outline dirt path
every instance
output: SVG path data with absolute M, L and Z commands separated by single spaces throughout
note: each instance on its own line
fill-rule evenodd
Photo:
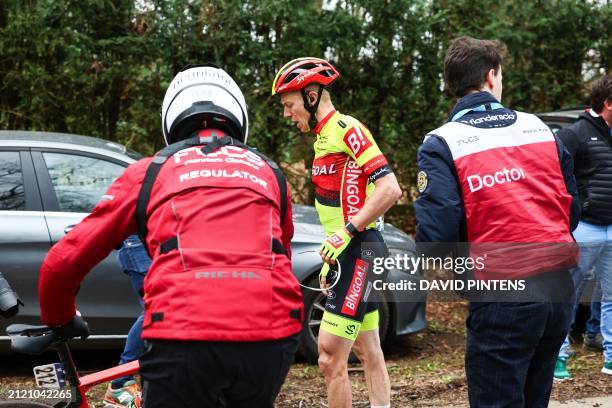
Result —
M 429 303 L 428 310 L 429 328 L 424 332 L 403 338 L 386 350 L 386 358 L 392 386 L 392 407 L 456 407 L 467 406 L 467 384 L 463 367 L 463 356 L 465 349 L 465 317 L 467 313 L 467 305 L 459 303 Z M 574 380 L 553 384 L 552 399 L 561 402 L 589 397 L 612 395 L 612 378 L 600 373 L 601 365 L 601 355 L 576 346 L 577 354 L 569 363 L 569 368 L 574 376 Z M 324 382 L 316 367 L 304 364 L 294 364 L 277 400 L 278 407 L 326 407 Z M 351 368 L 350 375 L 354 394 L 353 407 L 369 407 L 366 384 L 360 367 L 355 366 Z M 558 406 L 572 408 L 572 404 Z
M 459 303 L 428 303 L 429 328 L 424 332 L 402 338 L 385 350 L 392 387 L 392 407 L 456 407 L 467 406 L 467 388 L 463 364 L 463 356 L 465 344 L 465 329 L 464 322 L 467 311 L 466 305 Z M 565 404 L 550 406 L 572 408 L 586 406 L 596 406 L 598 399 L 586 401 L 581 405 L 572 405 L 567 401 L 592 397 L 608 397 L 612 395 L 612 378 L 600 373 L 602 355 L 577 347 L 577 355 L 570 361 L 569 368 L 574 376 L 574 380 L 554 384 L 552 398 Z M 326 407 L 326 395 L 324 381 L 317 367 L 303 362 L 299 362 L 293 365 L 277 400 L 277 406 L 291 408 Z M 0 401 L 7 397 L 8 389 L 33 389 L 34 385 L 29 373 L 34 362 L 13 357 L 9 360 L 3 359 L 0 370 Z M 354 394 L 353 407 L 369 407 L 366 383 L 360 366 L 351 366 L 350 374 Z M 101 369 L 114 364 L 119 353 L 97 353 L 96 361 L 77 354 L 77 365 L 88 370 Z M 100 401 L 105 389 L 105 384 L 94 388 L 94 398 Z

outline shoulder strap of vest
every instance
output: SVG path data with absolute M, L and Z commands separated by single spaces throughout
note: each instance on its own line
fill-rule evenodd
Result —
M 257 155 L 263 159 L 269 166 L 272 170 L 275 176 L 277 183 L 279 187 L 280 197 L 281 225 L 283 225 L 285 220 L 287 208 L 287 183 L 284 174 L 280 168 L 277 163 L 267 157 L 266 155 L 254 148 L 232 139 L 233 144 L 243 148 Z
M 139 236 L 147 252 L 151 255 L 146 241 L 148 232 L 147 225 L 148 218 L 146 213 L 150 200 L 152 189 L 158 174 L 166 161 L 173 155 L 179 151 L 189 147 L 198 146 L 203 144 L 198 136 L 177 142 L 168 146 L 163 149 L 153 158 L 148 167 L 137 199 L 136 210 L 135 214 Z M 286 200 L 287 189 L 286 180 L 283 173 L 278 165 L 262 153 L 255 149 L 227 136 L 216 140 L 206 145 L 203 149 L 203 154 L 210 154 L 222 146 L 231 144 L 248 150 L 262 158 L 272 169 L 278 184 L 280 193 L 281 221 L 281 226 L 284 222 L 287 208 L 287 198 Z
M 147 168 L 145 175 L 137 200 L 135 216 L 138 230 L 138 234 L 145 248 L 150 255 L 146 239 L 148 233 L 147 226 L 147 216 L 146 212 L 150 199 L 151 192 L 159 171 L 168 158 L 177 152 L 186 148 L 201 144 L 198 136 L 180 141 L 167 146 L 155 155 Z

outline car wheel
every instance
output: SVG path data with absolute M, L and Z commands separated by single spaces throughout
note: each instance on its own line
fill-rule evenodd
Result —
M 320 292 L 307 289 L 303 289 L 304 311 L 304 320 L 301 333 L 301 351 L 306 360 L 311 363 L 316 364 L 318 359 L 318 355 L 317 340 L 322 317 L 325 310 L 325 305 L 326 297 Z M 381 342 L 383 344 L 389 332 L 390 317 L 389 306 L 384 298 L 379 305 L 379 315 L 380 313 L 379 327 Z M 318 275 L 316 274 L 306 281 L 305 285 L 309 287 L 319 287 L 318 279 Z M 359 362 L 352 352 L 348 362 L 354 363 Z

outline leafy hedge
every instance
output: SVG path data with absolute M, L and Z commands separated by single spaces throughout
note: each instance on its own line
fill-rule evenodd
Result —
M 442 0 L 351 0 L 347 1 L 267 0 L 13 0 L 0 2 L 0 128 L 57 131 L 96 136 L 120 142 L 147 155 L 162 147 L 159 113 L 164 91 L 175 72 L 187 63 L 214 62 L 232 74 L 245 92 L 250 111 L 250 143 L 286 165 L 300 202 L 312 201 L 309 183 L 299 183 L 312 159 L 309 136 L 300 135 L 282 118 L 279 102 L 269 94 L 274 71 L 286 61 L 299 56 L 324 56 L 335 64 L 343 76 L 332 90 L 335 105 L 343 112 L 360 118 L 372 130 L 409 196 L 415 173 L 415 152 L 424 134 L 442 123 L 454 101 L 443 93 L 442 58 L 450 40 L 461 35 L 500 39 L 507 44 L 509 57 L 504 66 L 504 103 L 513 108 L 530 111 L 545 111 L 584 103 L 589 99 L 585 83 L 609 70 L 612 50 L 609 28 L 612 12 L 609 2 L 557 0 L 540 1 Z M 411 209 L 409 198 L 401 211 L 406 228 L 410 227 L 404 212 Z

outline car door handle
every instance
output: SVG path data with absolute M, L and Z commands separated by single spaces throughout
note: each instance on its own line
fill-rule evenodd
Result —
M 77 224 L 73 224 L 73 225 L 66 226 L 64 230 L 65 234 L 69 233 L 76 225 Z

